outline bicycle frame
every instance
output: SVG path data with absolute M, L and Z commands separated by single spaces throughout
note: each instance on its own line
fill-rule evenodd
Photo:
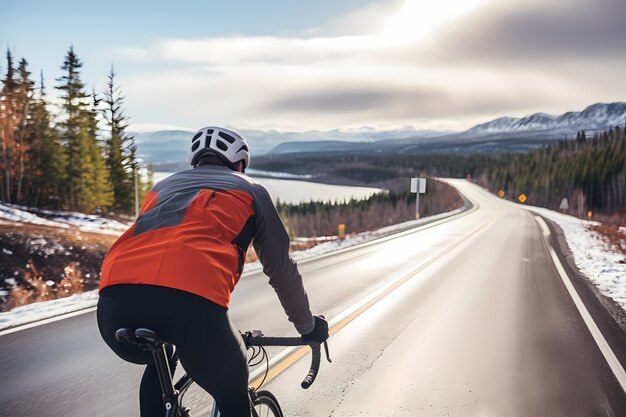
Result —
M 193 382 L 193 380 L 185 373 L 178 382 L 174 385 L 175 391 L 174 397 L 175 401 L 173 404 L 172 408 L 166 410 L 166 417 L 179 417 L 181 412 L 188 413 L 183 408 L 181 404 L 184 395 Z M 253 417 L 259 417 L 253 406 L 256 394 L 255 390 L 250 387 L 248 388 L 250 408 Z M 213 417 L 220 417 L 221 415 L 216 402 L 214 402 L 212 408 L 210 416 Z
M 191 409 L 182 406 L 182 399 L 186 392 L 193 382 L 192 378 L 186 373 L 175 384 L 174 382 L 167 351 L 167 343 L 151 330 L 144 328 L 133 329 L 129 328 L 119 328 L 115 335 L 118 341 L 133 343 L 143 350 L 151 352 L 156 366 L 157 374 L 163 393 L 163 399 L 166 411 L 166 417 L 189 417 Z M 251 357 L 252 361 L 260 352 L 264 353 L 261 360 L 265 359 L 267 364 L 266 375 L 269 370 L 269 363 L 266 352 L 263 346 L 295 346 L 310 345 L 312 353 L 312 359 L 310 371 L 300 385 L 306 390 L 315 380 L 320 364 L 321 346 L 324 346 L 327 360 L 331 362 L 326 342 L 322 343 L 308 342 L 300 337 L 264 337 L 261 331 L 253 331 L 242 334 L 246 347 L 260 347 L 259 351 Z M 257 388 L 248 387 L 248 396 L 251 413 L 253 417 L 258 417 L 255 407 L 259 404 L 271 404 L 274 411 L 281 415 L 279 404 L 272 394 L 261 390 L 262 396 L 257 393 Z M 211 417 L 219 417 L 220 413 L 214 401 Z M 172 360 L 177 360 L 175 352 Z

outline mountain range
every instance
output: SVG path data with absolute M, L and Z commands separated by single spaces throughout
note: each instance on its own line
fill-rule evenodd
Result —
M 392 152 L 415 153 L 452 152 L 519 152 L 539 147 L 558 139 L 573 139 L 580 130 L 591 133 L 626 124 L 626 102 L 595 103 L 579 112 L 572 111 L 559 115 L 539 113 L 519 118 L 511 117 L 501 117 L 475 126 L 463 132 L 440 132 L 429 130 L 416 130 L 410 127 L 395 130 L 381 131 L 371 129 L 292 132 L 245 130 L 240 131 L 254 147 L 255 155 L 313 152 L 317 153 L 324 152 L 344 153 L 351 152 Z M 177 166 L 186 159 L 186 142 L 190 142 L 193 132 L 178 130 L 134 133 L 140 156 L 157 166 Z

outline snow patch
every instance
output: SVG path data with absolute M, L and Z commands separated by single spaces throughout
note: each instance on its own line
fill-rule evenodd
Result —
M 620 263 L 624 261 L 624 255 L 613 251 L 605 240 L 596 232 L 590 229 L 590 226 L 597 225 L 597 222 L 582 220 L 575 217 L 559 213 L 548 209 L 536 207 L 527 207 L 528 209 L 545 217 L 557 223 L 563 231 L 569 247 L 573 254 L 575 263 L 579 270 L 591 280 L 602 294 L 615 300 L 626 311 L 626 264 Z
M 0 217 L 9 220 L 19 222 L 26 222 L 34 224 L 66 228 L 69 228 L 69 226 L 64 224 L 48 220 L 26 211 L 11 207 L 4 204 L 0 204 Z
M 80 231 L 112 235 L 120 235 L 130 227 L 132 223 L 124 223 L 111 219 L 96 215 L 92 215 L 76 212 L 53 211 L 33 208 L 25 206 L 17 205 L 0 204 L 0 218 L 17 222 L 25 222 L 40 225 L 58 227 L 68 229 L 76 229 Z
M 47 240 L 42 237 L 30 237 L 27 241 L 27 246 L 33 249 L 33 252 L 37 252 L 41 254 L 46 257 L 58 253 L 62 252 L 66 249 L 63 246 L 51 240 Z
M 98 291 L 94 290 L 85 293 L 73 295 L 65 298 L 35 303 L 15 308 L 8 312 L 0 313 L 0 329 L 4 329 L 21 325 L 68 313 L 95 306 L 98 299 Z

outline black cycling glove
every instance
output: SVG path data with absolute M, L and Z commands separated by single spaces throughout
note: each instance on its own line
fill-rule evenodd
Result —
M 303 339 L 308 340 L 316 341 L 321 343 L 325 341 L 329 336 L 329 331 L 328 324 L 324 317 L 320 315 L 315 315 L 314 317 L 315 321 L 315 325 L 313 330 L 309 333 L 301 336 Z

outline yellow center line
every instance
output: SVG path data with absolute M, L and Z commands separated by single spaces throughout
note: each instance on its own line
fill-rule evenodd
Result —
M 368 309 L 377 302 L 435 262 L 447 254 L 474 235 L 496 220 L 499 216 L 495 215 L 489 220 L 446 248 L 442 251 L 414 270 L 408 273 L 379 294 L 355 310 L 350 314 L 338 322 L 329 329 L 329 333 L 331 336 L 336 333 Z M 264 383 L 265 384 L 269 382 L 288 368 L 309 352 L 309 346 L 303 346 L 294 351 L 270 369 Z M 263 379 L 263 375 L 250 383 L 250 385 L 258 387 Z M 498 205 L 498 215 L 502 211 Z

